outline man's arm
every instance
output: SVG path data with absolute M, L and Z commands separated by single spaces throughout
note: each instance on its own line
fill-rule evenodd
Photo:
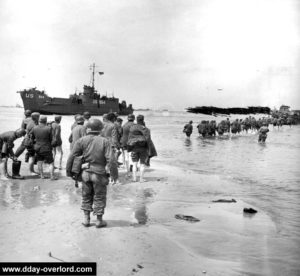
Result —
M 83 154 L 82 143 L 81 139 L 80 139 L 74 144 L 73 148 L 68 157 L 66 167 L 66 172 L 67 176 L 72 177 L 72 173 L 71 172 L 74 159 L 77 156 L 81 156 Z
M 109 143 L 107 139 L 104 143 L 104 150 L 105 158 L 107 163 L 107 167 L 109 170 L 111 174 L 111 178 L 115 180 L 117 180 L 118 176 L 118 168 L 117 161 L 114 154 L 112 150 L 112 148 Z

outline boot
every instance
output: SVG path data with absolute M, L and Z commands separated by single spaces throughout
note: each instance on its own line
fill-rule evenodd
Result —
M 12 165 L 12 178 L 15 179 L 23 179 L 25 178 L 20 175 L 21 161 L 15 160 L 13 160 Z
M 97 215 L 96 226 L 96 228 L 106 227 L 107 225 L 107 223 L 103 220 L 102 219 L 102 215 Z
M 85 209 L 84 214 L 84 220 L 82 224 L 84 225 L 82 226 L 89 227 L 90 225 L 90 211 L 86 211 Z

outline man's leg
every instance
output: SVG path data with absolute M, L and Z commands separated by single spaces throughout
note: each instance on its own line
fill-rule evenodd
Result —
M 9 180 L 7 176 L 8 176 L 7 171 L 7 158 L 1 158 L 0 161 L 0 175 L 1 173 L 0 178 L 2 180 Z
M 56 147 L 53 147 L 52 153 L 53 155 L 54 162 L 53 163 L 55 164 L 56 153 L 57 151 L 56 152 Z
M 93 174 L 95 173 L 91 174 L 91 179 L 93 184 L 94 196 L 93 194 L 94 206 L 94 213 L 97 217 L 96 226 L 97 228 L 104 227 L 108 224 L 102 219 L 106 205 L 107 185 L 109 181 L 107 177 L 103 175 Z
M 86 227 L 90 226 L 90 212 L 94 211 L 93 210 L 92 206 L 93 204 L 93 197 L 94 191 L 93 184 L 90 180 L 90 177 L 91 173 L 87 172 L 84 171 L 82 174 L 82 203 L 81 208 L 84 212 L 84 220 L 82 224 Z
M 37 163 L 38 167 L 38 171 L 40 176 L 42 179 L 46 177 L 44 177 L 43 169 L 43 165 L 44 161 L 38 161 Z
M 59 169 L 61 170 L 62 169 L 62 165 L 63 153 L 62 146 L 58 146 L 57 148 L 59 153 L 60 153 L 59 164 Z

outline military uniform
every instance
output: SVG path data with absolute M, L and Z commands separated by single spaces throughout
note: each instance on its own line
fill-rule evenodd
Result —
M 11 156 L 15 155 L 14 154 L 13 150 L 14 144 L 13 142 L 18 138 L 15 131 L 9 131 L 1 134 L 0 135 L 0 144 L 1 158 L 5 158 Z
M 72 165 L 75 157 L 83 155 L 85 162 L 89 163 L 89 167 L 82 172 L 82 204 L 81 209 L 89 212 L 93 211 L 95 215 L 103 215 L 106 204 L 107 185 L 109 181 L 106 171 L 106 166 L 110 169 L 116 165 L 113 154 L 111 154 L 111 147 L 109 141 L 105 138 L 98 136 L 93 133 L 91 133 L 81 138 L 76 142 L 68 159 L 66 168 L 68 177 L 71 176 Z M 118 168 L 116 168 L 110 171 L 114 171 Z
M 52 140 L 52 131 L 50 127 L 42 124 L 39 124 L 41 125 L 35 126 L 32 130 L 32 135 L 34 142 L 35 140 L 34 148 L 36 155 L 37 161 L 46 161 L 44 162 L 50 164 L 54 162 L 52 151 L 52 144 L 51 146 Z

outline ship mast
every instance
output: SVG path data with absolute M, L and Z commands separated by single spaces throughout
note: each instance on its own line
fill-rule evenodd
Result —
M 95 90 L 94 83 L 95 79 L 94 74 L 95 76 L 95 63 L 93 63 L 91 67 L 92 67 L 92 86 L 94 92 Z

